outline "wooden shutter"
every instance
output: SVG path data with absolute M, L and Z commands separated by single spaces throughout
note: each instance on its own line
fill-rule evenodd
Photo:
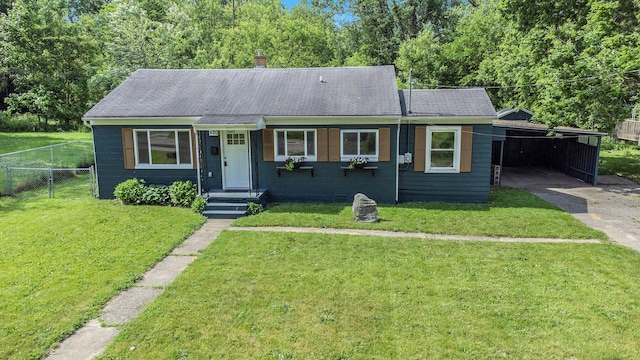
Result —
M 340 128 L 329 128 L 328 131 L 328 142 L 329 162 L 340 162 Z
M 461 140 L 460 163 L 460 172 L 471 172 L 472 155 L 472 151 L 473 143 L 472 145 L 473 133 L 473 126 L 462 126 L 461 131 Z
M 328 155 L 329 154 L 328 149 L 328 133 L 326 128 L 316 128 L 317 140 L 316 138 L 317 144 L 317 152 L 316 157 L 318 162 L 327 162 L 329 158 Z
M 134 141 L 132 128 L 121 128 L 122 136 L 123 151 L 124 163 L 124 169 L 135 169 Z
M 263 161 L 270 162 L 274 161 L 274 133 L 273 129 L 262 129 L 263 151 Z
M 414 171 L 417 172 L 425 172 L 426 152 L 426 126 L 416 126 L 415 129 L 414 154 L 413 153 Z
M 192 154 L 192 161 L 193 169 L 197 169 L 198 156 L 196 143 L 198 140 L 198 136 L 197 132 L 193 129 L 191 129 L 190 132 L 191 136 Z
M 380 128 L 378 132 L 379 134 L 379 145 L 378 162 L 387 162 L 391 160 L 390 156 L 391 150 L 390 128 Z

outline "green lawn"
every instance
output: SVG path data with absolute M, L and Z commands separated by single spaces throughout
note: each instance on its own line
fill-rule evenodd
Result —
M 640 147 L 636 145 L 618 143 L 613 145 L 603 146 L 603 149 L 600 153 L 599 175 L 611 175 L 615 174 L 633 181 L 640 184 Z
M 176 281 L 121 332 L 105 352 L 104 359 L 530 359 L 640 359 L 640 282 L 640 256 L 637 252 L 612 244 L 553 244 L 462 242 L 318 234 L 225 231 L 209 247 Z
M 107 301 L 121 290 L 129 286 L 202 223 L 203 218 L 189 210 L 165 207 L 125 207 L 110 201 L 84 200 L 54 200 L 47 199 L 27 200 L 0 197 L 0 306 L 0 359 L 18 359 L 39 358 L 88 320 L 95 317 Z
M 6 133 L 0 132 L 0 154 L 8 153 L 17 151 L 24 150 L 78 140 L 89 140 L 93 138 L 90 132 L 71 132 L 49 133 Z
M 380 222 L 372 224 L 354 222 L 350 204 L 282 204 L 274 206 L 256 216 L 245 217 L 234 222 L 234 226 L 293 226 L 331 228 L 354 228 L 458 235 L 524 237 L 565 238 L 588 238 L 607 239 L 606 235 L 599 231 L 593 230 L 558 208 L 523 190 L 502 187 L 492 189 L 490 197 L 490 203 L 486 205 L 434 203 L 409 203 L 394 205 L 378 204 Z
M 90 133 L 0 133 L 0 194 L 7 194 L 7 178 L 4 167 L 7 166 L 23 168 L 66 168 L 89 167 L 94 161 L 93 144 Z M 38 183 L 47 183 L 48 172 L 41 170 L 22 170 L 14 169 L 11 173 L 11 190 L 15 194 Z M 2 156 L 1 154 L 35 148 L 39 148 L 31 151 Z M 73 142 L 65 145 L 41 148 L 44 146 L 60 144 L 67 142 Z

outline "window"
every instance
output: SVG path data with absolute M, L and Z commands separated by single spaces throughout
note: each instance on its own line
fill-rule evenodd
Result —
M 378 161 L 378 130 L 341 130 L 341 161 L 348 161 L 354 157 L 365 157 L 369 159 L 369 161 Z
M 226 138 L 227 136 L 227 145 L 244 145 L 246 144 L 245 135 L 244 133 L 227 133 Z
M 177 167 L 192 168 L 192 152 L 191 135 L 189 130 L 134 130 L 136 167 L 156 167 L 173 168 Z
M 275 130 L 275 161 L 283 161 L 290 157 L 305 157 L 307 161 L 316 161 L 316 130 Z
M 449 172 L 456 173 L 460 172 L 461 127 L 451 126 L 453 127 L 427 127 L 427 138 L 426 165 L 425 172 L 440 172 L 444 173 Z

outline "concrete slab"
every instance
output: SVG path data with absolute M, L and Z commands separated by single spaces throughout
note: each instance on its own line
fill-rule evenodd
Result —
M 118 324 L 123 324 L 134 318 L 137 314 L 141 312 L 143 308 L 160 294 L 164 290 L 162 289 L 133 287 L 125 291 L 110 301 L 103 310 L 101 314 L 101 318 L 104 323 L 109 325 Z
M 115 327 L 101 327 L 98 320 L 94 319 L 77 331 L 70 337 L 63 341 L 60 345 L 47 359 L 52 360 L 80 360 L 91 359 L 101 354 L 108 343 L 119 333 L 120 329 Z
M 150 287 L 163 287 L 171 283 L 196 257 L 194 256 L 176 256 L 170 255 L 158 263 L 150 270 L 144 274 L 142 279 L 135 286 Z
M 640 252 L 640 185 L 626 179 L 613 175 L 599 176 L 598 186 L 592 186 L 581 181 L 556 171 L 546 169 L 506 168 L 503 171 L 502 185 L 520 188 L 524 189 L 570 213 L 576 218 L 592 228 L 605 232 L 613 241 L 636 250 Z
M 197 254 L 205 249 L 213 239 L 215 239 L 221 231 L 227 229 L 234 220 L 232 219 L 208 219 L 203 226 L 183 242 L 184 243 L 172 251 L 172 254 L 177 255 L 193 255 Z
M 286 233 L 304 233 L 327 234 L 362 235 L 387 237 L 398 238 L 412 238 L 436 240 L 467 241 L 515 242 L 553 243 L 602 243 L 597 239 L 572 239 L 550 238 L 516 238 L 498 237 L 476 236 L 446 235 L 434 234 L 414 233 L 374 230 L 352 229 L 311 228 L 281 227 L 231 227 L 230 231 L 258 231 L 256 232 L 266 231 Z
M 217 232 L 211 232 L 209 233 L 195 233 L 184 241 L 182 245 L 174 249 L 171 253 L 173 255 L 196 255 L 205 249 L 218 234 Z

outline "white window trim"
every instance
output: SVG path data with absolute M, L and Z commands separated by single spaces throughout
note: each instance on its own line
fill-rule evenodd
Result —
M 284 155 L 278 155 L 278 132 L 285 132 L 285 152 L 289 152 L 286 146 L 286 133 L 290 131 L 294 131 L 298 132 L 302 131 L 304 134 L 304 143 L 305 155 L 303 155 L 305 158 L 305 162 L 317 162 L 317 149 L 318 144 L 317 137 L 317 133 L 316 129 L 300 128 L 289 128 L 285 129 L 274 129 L 273 133 L 274 139 L 274 157 L 275 161 L 285 161 L 289 156 L 288 154 Z M 307 140 L 308 132 L 313 132 L 314 140 L 314 152 L 316 155 L 311 156 L 306 154 L 307 150 Z M 292 156 L 295 157 L 303 157 L 301 156 Z
M 378 129 L 344 129 L 340 131 L 340 151 L 341 161 L 346 162 L 355 157 L 363 157 L 367 158 L 369 162 L 378 162 L 379 152 L 379 133 Z M 375 151 L 375 155 L 346 154 L 344 154 L 343 137 L 345 133 L 357 133 L 359 140 L 361 132 L 375 133 L 376 139 L 375 144 L 376 148 Z M 359 153 L 359 146 L 358 151 Z
M 192 138 L 190 129 L 133 129 L 135 165 L 135 169 L 192 169 L 193 167 L 192 160 L 193 162 L 193 149 Z M 146 132 L 147 136 L 148 152 L 149 160 L 152 161 L 151 144 L 149 132 L 171 132 L 171 131 L 175 132 L 175 143 L 177 160 L 178 164 L 139 164 L 138 139 L 137 133 L 142 132 Z M 187 132 L 189 135 L 189 163 L 180 164 L 180 158 L 177 132 Z
M 461 142 L 461 126 L 427 126 L 426 142 L 425 173 L 460 173 L 460 164 Z M 431 154 L 432 134 L 435 132 L 454 132 L 454 152 L 453 167 L 431 167 Z

